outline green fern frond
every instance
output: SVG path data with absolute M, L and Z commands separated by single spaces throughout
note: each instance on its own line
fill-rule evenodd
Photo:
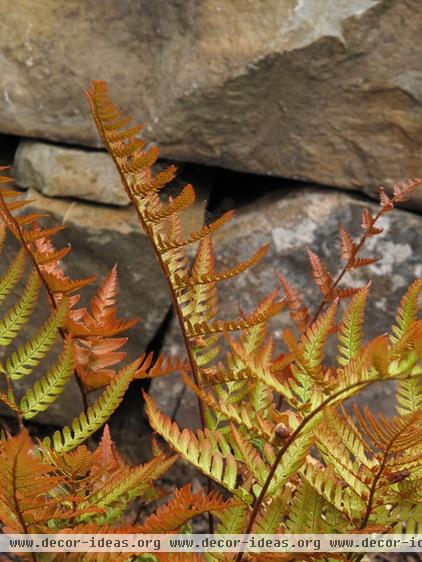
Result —
M 315 416 L 314 420 L 308 426 L 291 444 L 285 452 L 275 472 L 267 493 L 269 497 L 273 497 L 275 494 L 279 494 L 284 488 L 289 479 L 300 470 L 306 461 L 309 451 L 315 440 L 315 431 L 321 421 L 320 416 Z M 275 456 L 276 450 L 267 444 L 264 448 L 269 464 L 273 464 Z
M 337 303 L 335 300 L 329 307 L 326 312 L 319 317 L 315 323 L 311 325 L 302 337 L 301 344 L 301 358 L 307 370 L 312 374 L 318 373 L 323 360 L 324 345 L 334 325 L 337 308 Z
M 422 278 L 419 278 L 412 283 L 406 292 L 401 301 L 396 315 L 395 324 L 392 329 L 391 341 L 395 344 L 402 338 L 410 327 L 412 323 L 416 320 L 418 308 L 418 301 L 422 291 Z
M 64 323 L 67 317 L 69 307 L 67 298 L 62 298 L 57 309 L 51 314 L 49 318 L 34 337 L 23 345 L 6 360 L 6 367 L 7 375 L 13 380 L 17 380 L 32 373 L 33 370 L 50 350 L 58 334 L 58 330 Z
M 322 513 L 325 503 L 321 495 L 304 480 L 299 485 L 293 497 L 289 507 L 288 514 L 287 528 L 290 533 L 316 533 L 323 532 L 324 525 L 323 521 Z
M 308 484 L 324 498 L 329 503 L 334 507 L 338 514 L 341 514 L 349 519 L 349 521 L 359 521 L 365 508 L 365 502 L 348 487 L 344 487 L 339 479 L 335 476 L 331 467 L 325 468 L 313 459 L 309 459 L 302 471 L 303 476 Z
M 17 336 L 21 328 L 26 324 L 34 309 L 37 301 L 41 284 L 39 277 L 36 272 L 32 272 L 22 294 L 17 302 L 0 321 L 0 346 L 8 346 Z
M 351 301 L 346 308 L 339 330 L 338 337 L 338 347 L 339 355 L 337 360 L 340 365 L 344 365 L 356 358 L 362 349 L 362 345 L 364 318 L 365 307 L 369 292 L 369 284 L 357 292 L 353 297 Z
M 397 404 L 396 408 L 399 415 L 404 415 L 418 411 L 422 411 L 422 383 L 420 377 L 413 377 L 408 379 L 398 381 L 397 386 L 397 394 L 396 392 Z
M 187 429 L 180 431 L 176 423 L 172 423 L 170 418 L 159 411 L 151 398 L 145 394 L 146 411 L 151 425 L 176 451 L 197 468 L 237 496 L 245 501 L 251 500 L 250 494 L 244 489 L 237 486 L 238 470 L 237 462 L 231 452 L 230 447 L 219 432 L 214 432 L 197 430 L 196 434 Z
M 35 382 L 33 388 L 29 388 L 21 399 L 20 406 L 24 419 L 31 419 L 39 413 L 46 410 L 59 396 L 73 373 L 74 365 L 74 357 L 73 346 L 70 340 L 66 340 L 62 353 L 61 353 L 56 363 L 50 370 L 45 377 Z
M 5 272 L 0 278 L 0 304 L 4 301 L 18 282 L 23 274 L 26 254 L 24 249 L 20 249 L 15 258 L 11 263 Z
M 286 511 L 291 510 L 288 506 L 292 491 L 291 489 L 286 488 L 284 492 L 281 496 L 272 498 L 269 503 L 262 506 L 256 518 L 252 532 L 255 534 L 277 534 L 280 530 Z
M 103 486 L 89 495 L 88 500 L 79 505 L 79 509 L 87 508 L 94 506 L 104 511 L 104 515 L 94 516 L 94 518 L 97 522 L 102 524 L 110 522 L 118 517 L 128 506 L 133 499 L 142 496 L 144 492 L 148 492 L 150 486 L 152 482 L 161 476 L 173 465 L 177 458 L 177 456 L 168 457 L 163 454 L 142 465 L 139 466 L 122 469 Z M 92 516 L 89 515 L 80 517 L 80 521 L 93 520 Z
M 219 519 L 220 523 L 217 528 L 217 534 L 240 534 L 243 530 L 246 522 L 246 518 L 248 515 L 248 506 L 245 504 L 239 504 L 239 505 L 228 508 L 222 512 L 220 511 L 216 513 L 217 518 Z
M 58 452 L 65 452 L 70 450 L 84 442 L 87 438 L 104 424 L 123 399 L 123 396 L 136 372 L 139 366 L 139 359 L 122 369 L 111 381 L 102 394 L 93 405 L 89 407 L 87 413 L 82 413 L 79 417 L 74 419 L 70 427 L 66 425 L 61 432 L 56 431 L 53 436 L 53 447 Z M 45 438 L 44 443 L 48 447 L 52 446 L 50 438 Z
M 248 469 L 250 473 L 259 484 L 263 485 L 268 475 L 269 467 L 264 461 L 255 447 L 233 424 L 231 430 L 233 438 L 233 443 L 236 452 L 236 456 Z

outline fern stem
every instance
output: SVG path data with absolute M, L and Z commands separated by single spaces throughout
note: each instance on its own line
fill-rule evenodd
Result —
M 28 256 L 41 282 L 45 289 L 50 306 L 53 311 L 57 311 L 57 304 L 54 295 L 51 290 L 34 255 L 33 254 L 28 243 L 26 242 L 22 233 L 21 228 L 15 218 L 11 213 L 8 208 L 3 195 L 0 189 L 0 199 L 1 205 L 9 220 L 13 225 L 12 233 L 14 229 L 17 233 L 15 235 Z M 84 410 L 87 414 L 88 404 L 86 394 L 82 381 L 75 369 L 74 375 L 80 391 Z M 63 341 L 65 341 L 66 336 L 62 328 L 59 328 L 60 335 Z
M 403 431 L 413 423 L 413 419 L 411 418 L 406 425 L 400 428 L 392 437 L 388 443 L 384 451 L 382 460 L 379 469 L 376 474 L 373 481 L 369 494 L 367 507 L 365 515 L 359 527 L 360 530 L 364 529 L 368 523 L 370 516 L 372 512 L 375 495 L 377 488 L 378 483 L 382 476 L 387 463 L 388 456 L 392 447 L 393 447 L 395 441 L 400 435 Z
M 3 373 L 4 375 L 7 387 L 8 393 L 11 397 L 14 404 L 17 405 L 16 398 L 16 396 L 14 388 L 12 381 L 9 377 L 5 371 Z M 22 416 L 21 412 L 18 410 L 14 410 L 18 427 L 20 431 L 24 429 L 23 417 Z
M 331 288 L 330 292 L 327 296 L 323 298 L 313 317 L 308 324 L 305 331 L 315 322 L 324 309 L 326 304 L 333 300 L 334 292 L 343 278 L 346 274 L 351 268 L 354 261 L 357 255 L 365 244 L 370 235 L 370 229 L 374 226 L 381 216 L 382 216 L 386 213 L 382 207 L 376 215 L 373 220 L 371 226 L 366 229 L 355 249 L 353 253 L 349 258 L 347 262 L 336 278 Z
M 134 208 L 139 222 L 143 230 L 147 235 L 155 255 L 164 274 L 168 286 L 173 307 L 177 316 L 189 362 L 192 372 L 195 384 L 200 387 L 200 379 L 197 365 L 189 343 L 189 340 L 182 312 L 177 300 L 177 296 L 171 281 L 170 275 L 166 264 L 163 259 L 159 249 L 155 242 L 153 231 L 145 219 L 128 184 L 125 174 L 121 167 L 108 142 L 102 122 L 97 116 L 95 112 L 93 112 L 94 119 L 102 139 L 108 151 L 111 156 L 120 176 L 123 187 L 131 203 Z M 199 397 L 197 397 L 200 419 L 203 430 L 206 426 L 204 407 Z M 214 521 L 211 512 L 208 513 L 210 535 L 214 533 Z M 212 481 L 210 477 L 207 477 L 207 484 L 208 492 L 212 491 Z

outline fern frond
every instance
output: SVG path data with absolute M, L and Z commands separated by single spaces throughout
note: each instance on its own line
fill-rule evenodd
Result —
M 57 309 L 51 314 L 49 318 L 34 337 L 28 341 L 10 356 L 6 361 L 6 367 L 7 375 L 13 380 L 17 380 L 32 373 L 33 370 L 50 350 L 58 334 L 58 330 L 65 322 L 68 312 L 68 301 L 64 297 L 60 302 Z
M 109 426 L 106 424 L 104 427 L 101 439 L 99 445 L 92 455 L 93 466 L 91 472 L 92 477 L 95 478 L 99 477 L 103 480 L 107 475 L 107 473 L 112 473 L 117 470 L 126 466 L 126 464 L 118 452 L 116 447 L 111 438 Z
M 201 240 L 207 237 L 219 229 L 233 217 L 234 211 L 228 211 L 213 222 L 206 225 L 199 230 L 191 233 L 188 238 L 178 241 L 158 239 L 158 246 L 161 251 L 165 252 L 184 247 Z
M 233 445 L 235 446 L 237 454 L 236 455 L 245 465 L 251 474 L 257 482 L 263 485 L 268 475 L 269 468 L 262 458 L 253 444 L 248 439 L 243 436 L 242 432 L 233 425 L 232 424 L 231 431 L 233 438 Z
M 65 343 L 63 350 L 56 363 L 50 370 L 45 377 L 35 382 L 33 388 L 29 388 L 21 399 L 20 408 L 25 419 L 31 419 L 39 413 L 46 410 L 59 396 L 73 373 L 74 365 L 74 357 L 73 348 L 69 338 Z
M 11 263 L 5 272 L 0 278 L 0 304 L 6 299 L 18 282 L 22 276 L 24 270 L 25 260 L 25 249 L 20 249 L 15 258 Z
M 30 276 L 21 296 L 17 302 L 0 321 L 0 346 L 8 346 L 17 336 L 20 330 L 28 321 L 35 307 L 41 284 L 39 277 L 34 271 Z
M 288 508 L 288 504 L 292 491 L 286 488 L 285 492 L 278 497 L 272 498 L 269 504 L 262 505 L 258 513 L 254 524 L 253 531 L 254 534 L 277 534 L 280 530 L 285 514 Z
M 292 533 L 317 533 L 323 531 L 323 519 L 322 514 L 325 503 L 321 495 L 314 490 L 306 481 L 302 481 L 295 492 L 289 508 L 289 514 L 287 524 L 288 531 Z
M 20 410 L 16 404 L 11 398 L 13 398 L 9 395 L 11 394 L 7 395 L 3 393 L 0 393 L 0 401 L 2 402 L 14 412 L 19 413 L 20 413 Z
M 189 184 L 184 187 L 179 195 L 157 211 L 151 211 L 145 210 L 145 216 L 148 221 L 153 222 L 160 221 L 175 213 L 178 213 L 190 207 L 195 202 L 195 192 L 191 184 Z
M 331 293 L 333 285 L 333 280 L 331 275 L 328 271 L 327 268 L 317 254 L 316 254 L 307 247 L 307 251 L 311 266 L 312 271 L 312 275 L 316 284 L 324 296 L 324 297 L 328 297 Z
M 341 258 L 347 262 L 351 260 L 354 256 L 356 252 L 357 248 L 351 236 L 346 229 L 343 224 L 339 223 L 339 230 L 341 242 Z
M 396 406 L 398 414 L 403 415 L 409 414 L 413 412 L 422 411 L 422 383 L 419 377 L 413 377 L 408 379 L 398 381 L 396 394 L 397 402 L 397 406 Z
M 211 511 L 224 511 L 234 506 L 232 501 L 224 501 L 218 493 L 214 491 L 207 495 L 202 492 L 192 493 L 191 485 L 187 484 L 182 488 L 176 491 L 174 497 L 167 503 L 159 508 L 155 513 L 148 517 L 142 525 L 137 530 L 137 532 L 149 534 L 158 533 L 166 533 L 180 529 L 185 523 L 194 517 L 203 513 Z
M 292 319 L 296 324 L 298 328 L 301 332 L 305 330 L 309 323 L 310 318 L 308 309 L 305 304 L 303 300 L 299 294 L 288 282 L 285 277 L 277 273 L 279 280 L 283 287 L 287 300 L 288 306 L 290 310 L 290 315 Z
M 158 410 L 153 400 L 145 394 L 146 411 L 151 425 L 175 450 L 205 474 L 245 501 L 250 499 L 250 494 L 245 490 L 237 486 L 238 468 L 236 460 L 230 451 L 230 447 L 219 432 L 212 433 L 206 429 L 203 431 L 197 430 L 196 434 L 187 429 L 180 431 L 176 423 L 172 423 L 171 419 Z
M 400 304 L 396 313 L 395 324 L 392 329 L 391 341 L 395 344 L 403 337 L 412 324 L 416 320 L 418 309 L 418 301 L 422 291 L 422 278 L 419 278 L 412 283 L 401 300 Z
M 54 468 L 46 463 L 41 462 L 39 458 L 33 454 L 33 445 L 28 433 L 24 431 L 15 437 L 8 436 L 6 440 L 1 442 L 0 451 L 0 518 L 11 532 L 26 533 L 30 532 L 32 526 L 47 508 L 44 498 L 45 494 L 53 491 L 61 482 L 61 477 L 53 476 Z
M 223 511 L 217 511 L 215 514 L 220 523 L 217 528 L 217 534 L 240 534 L 244 529 L 248 512 L 248 505 L 240 503 L 232 507 L 228 507 Z
M 335 300 L 323 315 L 317 319 L 317 321 L 311 325 L 303 335 L 301 339 L 301 359 L 311 374 L 316 374 L 319 370 L 323 360 L 324 346 L 326 341 L 330 334 L 335 322 L 337 307 L 337 303 Z
M 65 225 L 59 225 L 49 228 L 43 228 L 37 227 L 30 230 L 22 230 L 22 234 L 24 241 L 28 243 L 31 242 L 35 242 L 39 240 L 48 239 L 65 229 Z
M 246 318 L 241 320 L 227 322 L 220 320 L 210 323 L 205 321 L 192 324 L 188 319 L 187 324 L 189 330 L 189 334 L 191 337 L 199 335 L 203 335 L 222 332 L 236 331 L 249 329 L 257 325 L 268 321 L 272 317 L 278 314 L 283 309 L 285 305 L 284 301 L 279 301 L 273 305 L 264 312 L 254 312 Z
M 308 459 L 303 471 L 303 475 L 309 485 L 329 503 L 334 507 L 341 520 L 341 515 L 351 521 L 359 521 L 362 513 L 365 507 L 364 501 L 348 487 L 343 487 L 341 481 L 335 476 L 331 467 L 325 468 L 314 459 Z M 342 522 L 342 528 L 346 527 L 344 519 Z
M 99 515 L 96 519 L 102 523 L 107 523 L 118 517 L 128 506 L 132 500 L 143 495 L 149 488 L 152 482 L 161 476 L 173 465 L 177 458 L 176 456 L 168 457 L 163 454 L 142 465 L 134 467 L 126 467 L 116 471 L 105 483 L 91 493 L 86 502 L 82 502 L 79 508 L 82 509 L 94 506 L 103 511 L 105 515 Z
M 355 406 L 354 411 L 362 429 L 375 447 L 382 451 L 393 454 L 401 453 L 407 449 L 422 444 L 422 424 L 421 426 L 422 415 L 421 411 L 411 413 L 405 416 L 396 417 L 388 421 L 380 413 L 378 421 L 366 407 L 363 416 L 359 409 Z
M 259 424 L 257 420 L 257 414 L 252 414 L 248 409 L 237 404 L 232 404 L 229 402 L 219 401 L 199 387 L 182 371 L 182 376 L 185 383 L 199 398 L 213 410 L 213 412 L 221 414 L 226 421 L 234 422 L 248 431 L 264 439 L 271 439 L 273 435 L 270 428 L 265 428 L 263 424 Z
M 82 414 L 72 422 L 71 427 L 65 426 L 61 432 L 55 431 L 53 438 L 53 447 L 58 452 L 65 452 L 70 450 L 79 445 L 104 424 L 120 403 L 129 384 L 135 374 L 140 362 L 141 361 L 137 360 L 127 366 L 120 371 L 105 389 L 103 393 L 96 401 L 93 405 L 89 407 L 87 412 Z M 50 438 L 46 438 L 44 442 L 47 447 L 51 446 Z
M 187 280 L 179 279 L 176 275 L 175 282 L 176 287 L 187 287 L 193 285 L 214 283 L 232 278 L 239 275 L 255 265 L 265 257 L 268 251 L 269 247 L 268 245 L 262 247 L 252 256 L 247 260 L 241 262 L 234 267 L 225 271 L 220 272 L 213 275 L 193 275 Z
M 338 334 L 338 347 L 339 355 L 336 359 L 340 365 L 344 365 L 357 357 L 362 350 L 362 345 L 365 305 L 368 297 L 370 285 L 369 284 L 364 288 L 359 290 L 352 299 L 345 310 Z
M 65 247 L 58 250 L 47 251 L 45 252 L 35 251 L 34 256 L 36 260 L 39 265 L 44 266 L 49 264 L 53 264 L 63 259 L 71 250 L 70 244 Z
M 92 276 L 82 279 L 76 280 L 72 280 L 66 277 L 59 276 L 54 273 L 52 273 L 45 271 L 43 275 L 49 288 L 52 293 L 61 295 L 62 294 L 67 295 L 95 282 L 96 277 Z

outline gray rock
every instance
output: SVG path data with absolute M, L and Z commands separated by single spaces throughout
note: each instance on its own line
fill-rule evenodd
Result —
M 11 9 L 7 0 L 0 0 L 2 16 L 0 40 L 2 71 L 0 79 L 0 128 L 5 133 L 94 146 L 99 143 L 82 92 L 93 78 L 109 80 L 114 99 L 148 125 L 147 137 L 161 145 L 164 157 L 214 164 L 234 169 L 308 180 L 352 189 L 391 183 L 398 179 L 420 175 L 422 160 L 422 68 L 420 59 L 422 14 L 419 0 L 287 0 L 233 1 L 205 0 L 201 2 L 117 0 L 81 3 L 77 0 L 38 1 L 22 0 Z M 420 193 L 415 199 L 420 208 Z
M 340 270 L 338 235 L 338 222 L 343 223 L 350 233 L 359 237 L 361 212 L 365 206 L 374 212 L 377 207 L 357 196 L 327 189 L 304 189 L 288 193 L 284 198 L 277 192 L 239 210 L 232 221 L 216 234 L 215 243 L 217 258 L 216 270 L 229 268 L 237 261 L 246 259 L 261 245 L 271 242 L 270 251 L 263 261 L 245 274 L 220 284 L 220 313 L 223 318 L 238 318 L 238 302 L 249 312 L 263 297 L 279 285 L 273 268 L 285 276 L 301 293 L 314 312 L 322 296 L 311 280 L 310 269 L 305 246 L 319 254 L 333 274 Z M 361 286 L 372 278 L 372 287 L 367 309 L 366 337 L 370 338 L 389 330 L 393 322 L 396 308 L 408 285 L 416 278 L 422 276 L 420 249 L 422 242 L 422 218 L 416 214 L 397 209 L 383 219 L 384 233 L 368 242 L 366 255 L 383 255 L 383 260 L 366 268 L 357 269 L 349 275 L 350 286 Z M 152 392 L 163 411 L 170 415 L 174 413 L 174 403 L 181 400 L 175 418 L 183 426 L 197 427 L 198 423 L 195 397 L 188 393 L 180 399 L 179 382 L 170 381 L 166 392 L 164 379 L 155 383 Z M 359 396 L 359 404 L 367 403 L 376 411 L 380 410 L 390 414 L 394 413 L 392 384 L 378 382 Z M 173 355 L 183 354 L 183 344 L 178 327 L 175 322 L 165 341 L 164 350 Z M 278 343 L 283 329 L 294 327 L 286 310 L 272 320 L 272 329 Z
M 156 402 L 160 410 L 178 423 L 179 427 L 197 428 L 201 426 L 198 401 L 196 396 L 184 383 L 179 373 L 173 373 L 167 376 L 158 378 L 152 380 L 148 392 Z M 177 319 L 174 317 L 171 322 L 168 332 L 166 335 L 163 346 L 163 353 L 174 359 L 186 356 L 185 348 Z
M 121 186 L 121 182 L 112 160 L 105 151 L 81 149 L 55 145 L 38 141 L 24 140 L 19 144 L 14 161 L 14 175 L 17 185 L 24 188 L 34 188 L 46 195 L 52 197 L 69 197 L 113 205 L 124 206 L 129 204 L 128 198 Z

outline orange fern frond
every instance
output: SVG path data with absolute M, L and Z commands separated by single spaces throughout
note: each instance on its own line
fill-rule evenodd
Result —
M 252 256 L 246 260 L 227 270 L 219 272 L 213 275 L 209 275 L 205 274 L 201 275 L 192 275 L 187 281 L 182 278 L 180 280 L 176 274 L 175 278 L 175 286 L 180 287 L 186 287 L 192 285 L 216 283 L 220 281 L 229 279 L 239 275 L 252 267 L 261 261 L 266 255 L 268 253 L 269 245 L 267 245 L 262 247 Z
M 326 298 L 331 294 L 333 285 L 333 280 L 331 275 L 328 271 L 327 268 L 317 254 L 316 254 L 307 247 L 307 251 L 311 266 L 312 270 L 312 274 L 315 282 L 318 287 L 322 293 Z
M 310 318 L 308 309 L 298 292 L 290 285 L 285 277 L 277 273 L 277 275 L 286 295 L 287 303 L 290 310 L 290 316 L 297 326 L 299 331 L 303 331 L 308 326 Z
M 28 533 L 41 517 L 45 516 L 46 511 L 52 512 L 45 501 L 45 496 L 56 488 L 62 481 L 60 477 L 52 475 L 55 467 L 42 462 L 34 453 L 32 441 L 26 431 L 22 431 L 17 437 L 8 436 L 6 440 L 1 442 L 0 449 L 0 517 L 10 532 Z
M 182 488 L 176 491 L 173 498 L 145 520 L 145 521 L 137 530 L 138 533 L 165 533 L 179 530 L 187 521 L 196 516 L 209 511 L 213 511 L 224 510 L 233 505 L 233 502 L 224 501 L 216 491 L 206 495 L 201 491 L 197 493 L 192 493 L 191 485 L 187 484 Z

